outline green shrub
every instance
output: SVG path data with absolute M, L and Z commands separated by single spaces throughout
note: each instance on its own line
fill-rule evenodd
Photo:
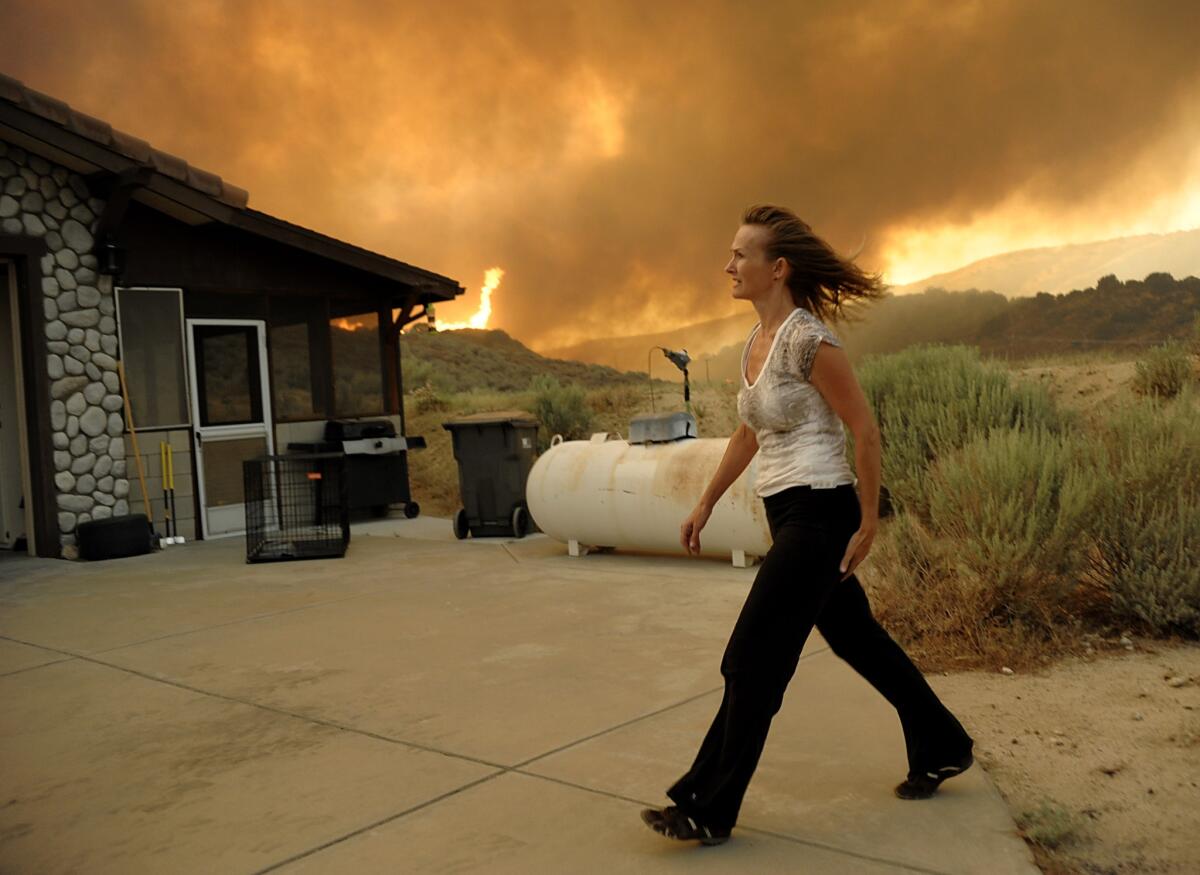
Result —
M 539 441 L 544 447 L 555 434 L 561 434 L 564 439 L 577 439 L 587 437 L 591 429 L 591 415 L 585 402 L 585 394 L 582 388 L 575 383 L 561 384 L 549 375 L 541 375 L 534 378 L 530 386 L 533 396 L 532 412 L 543 425 L 539 433 Z
M 1057 802 L 1043 800 L 1036 808 L 1022 811 L 1017 819 L 1020 828 L 1031 841 L 1046 848 L 1055 849 L 1078 842 L 1084 831 L 1084 821 Z
M 402 345 L 401 377 L 407 394 L 425 386 L 429 386 L 443 397 L 448 397 L 469 389 L 469 386 L 463 385 L 456 375 L 453 368 L 442 362 L 435 360 L 427 360 L 407 351 L 407 347 Z
M 1134 391 L 1142 395 L 1166 398 L 1172 398 L 1178 395 L 1190 378 L 1192 367 L 1187 351 L 1183 344 L 1177 341 L 1169 341 L 1149 350 L 1144 357 L 1136 362 L 1136 371 L 1133 382 Z
M 502 411 L 529 411 L 533 394 L 526 392 L 509 392 L 492 390 L 485 387 L 456 393 L 447 397 L 448 408 L 456 415 L 463 416 L 479 413 Z
M 431 363 L 407 354 L 402 357 L 401 367 L 402 371 L 402 379 L 406 387 L 412 387 L 409 391 L 432 383 L 435 369 Z
M 1008 372 L 1001 365 L 982 362 L 978 350 L 970 347 L 919 346 L 886 356 L 868 358 L 859 368 L 859 379 L 880 427 L 882 439 L 882 478 L 897 505 L 927 518 L 928 506 L 925 490 L 926 471 L 932 462 L 995 428 L 1028 428 L 1041 427 L 1056 431 L 1061 428 L 1060 418 L 1046 391 L 1038 386 L 1011 383 Z
M 639 387 L 624 385 L 614 385 L 590 390 L 586 396 L 587 407 L 594 414 L 600 416 L 612 416 L 626 418 L 645 403 L 646 393 Z
M 1087 563 L 1085 531 L 1095 489 L 1077 440 L 1042 429 L 1026 431 L 995 430 L 942 457 L 929 471 L 927 488 L 930 516 L 925 522 L 910 512 L 902 512 L 883 529 L 878 558 L 890 588 L 902 590 L 891 610 L 893 621 L 906 627 L 913 636 L 983 635 L 989 627 L 1019 625 L 1032 630 L 1049 630 L 1065 613 Z
M 430 383 L 426 383 L 410 393 L 417 413 L 421 414 L 433 411 L 444 410 L 448 408 L 448 402 Z
M 1200 506 L 1200 410 L 1193 392 L 1186 389 L 1178 399 L 1168 402 L 1144 399 L 1115 408 L 1092 443 L 1094 478 L 1100 486 L 1091 527 L 1095 547 L 1090 572 L 1093 581 L 1102 586 L 1111 594 L 1111 608 L 1117 619 L 1142 621 L 1158 632 L 1177 632 L 1194 637 L 1200 635 Z
M 922 608 L 929 603 L 931 594 L 947 587 L 958 587 L 958 580 L 952 573 L 952 554 L 914 514 L 900 511 L 882 525 L 877 546 L 872 552 L 873 564 L 881 569 L 886 578 L 889 590 L 894 592 L 898 603 L 906 608 Z M 912 618 L 906 615 L 897 619 L 907 628 L 910 637 L 918 637 L 927 630 L 912 622 Z
M 903 511 L 882 522 L 876 542 L 860 574 L 880 623 L 892 632 L 924 669 L 946 666 L 961 668 L 968 664 L 1014 665 L 1010 650 L 1019 652 L 1023 637 L 1010 628 L 996 635 L 998 621 L 984 622 L 992 607 L 984 591 L 965 582 L 955 570 L 955 554 L 959 545 L 937 537 L 915 515 Z
M 961 585 L 978 591 L 975 601 L 984 608 L 983 621 L 994 619 L 1006 624 L 1017 617 L 1033 626 L 1047 626 L 1060 617 L 1075 590 L 1086 563 L 1086 528 L 1096 489 L 1091 472 L 1084 467 L 1079 440 L 1039 428 L 1026 431 L 996 430 L 943 457 L 930 469 L 927 493 L 933 535 L 954 545 L 945 552 Z
M 1196 312 L 1193 320 L 1190 338 L 1190 348 L 1193 356 L 1200 358 L 1200 312 Z

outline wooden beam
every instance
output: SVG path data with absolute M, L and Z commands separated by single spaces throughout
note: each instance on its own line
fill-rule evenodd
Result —
M 93 234 L 97 242 L 101 244 L 109 241 L 121 224 L 132 196 L 137 189 L 144 187 L 150 180 L 153 171 L 148 167 L 135 167 L 121 171 L 115 178 L 115 182 L 109 190 L 104 209 L 98 220 Z

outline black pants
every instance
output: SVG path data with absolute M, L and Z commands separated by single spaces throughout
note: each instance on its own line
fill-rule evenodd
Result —
M 720 663 L 725 683 L 723 699 L 690 770 L 666 792 L 670 799 L 699 822 L 716 829 L 732 829 L 773 720 L 806 641 L 814 624 L 835 654 L 849 664 L 897 709 L 906 743 L 909 776 L 955 761 L 973 747 L 973 740 L 941 702 L 909 658 L 872 616 L 866 595 L 854 575 L 842 581 L 839 566 L 850 538 L 862 521 L 855 487 L 847 485 L 831 489 L 794 487 L 764 499 L 773 542 L 760 567 Z

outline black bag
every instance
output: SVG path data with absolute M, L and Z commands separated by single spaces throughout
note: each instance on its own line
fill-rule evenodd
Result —
M 99 560 L 148 554 L 155 545 L 154 533 L 145 514 L 132 514 L 124 516 L 93 520 L 80 524 L 77 528 L 77 542 L 80 558 L 87 560 Z

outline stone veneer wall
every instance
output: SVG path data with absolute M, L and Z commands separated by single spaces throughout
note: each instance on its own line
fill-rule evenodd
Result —
M 104 202 L 91 197 L 83 177 L 0 140 L 0 233 L 43 237 L 49 251 L 41 260 L 46 356 L 51 385 L 43 388 L 43 402 L 50 405 L 54 465 L 62 556 L 74 558 L 76 525 L 89 520 L 128 514 L 129 481 L 126 476 L 123 401 L 117 369 L 118 345 L 111 277 L 97 276 L 93 232 Z

